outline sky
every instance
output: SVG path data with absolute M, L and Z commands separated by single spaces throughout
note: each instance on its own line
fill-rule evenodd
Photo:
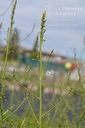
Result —
M 84 56 L 85 52 L 83 55 L 82 53 L 82 49 L 84 49 L 84 45 L 85 25 L 85 0 L 44 0 L 40 1 L 40 0 L 35 1 L 31 0 L 32 1 L 24 0 L 17 0 L 17 4 L 14 19 L 14 28 L 18 28 L 20 32 L 20 39 L 23 40 L 32 30 L 34 23 L 35 25 L 33 32 L 29 38 L 20 43 L 20 44 L 28 49 L 31 49 L 32 48 L 36 37 L 38 32 L 40 31 L 40 26 L 42 14 L 46 9 L 46 20 L 47 18 L 46 27 L 45 40 L 46 40 L 43 44 L 43 51 L 50 52 L 54 49 L 54 52 L 57 53 L 73 57 L 74 55 L 74 49 L 76 49 L 76 53 L 78 58 L 82 56 L 82 58 L 85 58 Z M 3 44 L 5 44 L 5 40 L 4 39 L 6 38 L 7 30 L 9 26 L 10 22 L 11 11 L 13 6 L 13 0 L 0 0 L 0 23 L 2 23 L 2 27 L 0 31 L 0 40 L 1 40 Z

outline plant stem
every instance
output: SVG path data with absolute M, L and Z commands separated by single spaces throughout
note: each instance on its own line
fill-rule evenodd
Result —
M 14 4 L 15 5 L 13 5 L 11 18 L 10 23 L 10 27 L 8 28 L 7 37 L 7 44 L 5 53 L 6 53 L 5 57 L 3 70 L 2 73 L 2 86 L 1 93 L 0 106 L 1 115 L 0 128 L 4 127 L 3 126 L 3 119 L 4 121 L 3 116 L 3 109 L 4 105 L 3 100 L 4 102 L 4 95 L 6 94 L 4 94 L 5 80 L 6 69 L 8 56 L 9 52 L 10 38 L 11 34 L 14 21 L 13 18 L 14 20 L 14 13 L 16 6 L 16 0 Z
M 42 128 L 42 104 L 43 106 L 42 101 L 42 82 L 43 74 L 42 61 L 42 45 L 44 41 L 45 41 L 43 37 L 44 37 L 44 34 L 46 30 L 45 28 L 46 18 L 45 20 L 46 16 L 46 11 L 44 11 L 43 15 L 42 13 L 41 25 L 40 38 L 40 57 L 39 61 L 40 67 L 40 114 L 39 118 L 40 116 L 39 121 L 39 125 L 40 123 L 39 128 Z
M 40 128 L 42 127 L 42 38 L 40 38 Z

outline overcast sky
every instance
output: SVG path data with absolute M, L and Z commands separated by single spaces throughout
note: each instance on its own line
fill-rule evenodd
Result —
M 47 18 L 46 28 L 47 30 L 45 36 L 46 42 L 44 42 L 43 46 L 43 50 L 49 52 L 53 49 L 54 49 L 54 52 L 57 53 L 66 55 L 70 56 L 74 56 L 74 48 L 76 48 L 77 56 L 79 57 L 81 54 L 82 49 L 84 46 L 84 40 L 83 38 L 85 34 L 85 0 L 42 0 L 44 1 L 36 0 L 38 1 L 30 0 L 32 1 L 24 0 L 18 0 L 16 9 L 15 14 L 15 22 L 14 27 L 17 27 L 20 31 L 20 36 L 21 40 L 27 35 L 31 32 L 32 28 L 34 23 L 36 23 L 34 30 L 32 34 L 28 39 L 20 44 L 27 48 L 32 48 L 34 42 L 37 34 L 40 30 L 40 23 L 42 14 L 45 9 L 47 11 L 47 15 L 46 20 Z M 0 0 L 0 22 L 2 22 L 3 27 L 2 27 L 0 35 L 0 41 L 1 39 L 4 44 L 4 38 L 6 38 L 6 36 L 7 28 L 9 27 L 11 11 L 12 7 L 10 4 L 13 1 L 11 0 Z M 2 14 L 10 5 L 10 7 L 2 16 Z

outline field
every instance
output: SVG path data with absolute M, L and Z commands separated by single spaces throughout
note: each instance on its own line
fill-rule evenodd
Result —
M 71 80 L 68 72 L 61 73 L 58 75 L 50 75 L 45 72 L 44 75 L 42 85 L 42 128 L 48 127 L 49 128 L 55 127 L 56 128 L 78 128 L 82 127 L 83 128 L 85 126 L 84 119 L 85 119 L 84 112 L 84 96 L 85 94 L 84 79 L 81 78 L 81 81 Z M 26 127 L 33 128 L 33 127 L 38 128 L 39 126 L 39 121 L 38 123 L 39 117 L 39 69 L 35 68 L 34 68 L 30 70 L 30 67 L 26 67 L 25 65 L 21 65 L 21 66 L 17 63 L 13 61 L 7 63 L 7 71 L 5 76 L 5 80 L 6 86 L 5 84 L 4 100 L 3 98 L 4 104 L 4 111 L 3 115 L 4 115 L 3 121 L 4 119 L 3 127 L 10 128 L 10 127 L 17 128 L 19 127 L 24 128 L 28 128 Z M 17 79 L 14 78 L 15 75 Z M 3 66 L 3 61 L 2 64 Z

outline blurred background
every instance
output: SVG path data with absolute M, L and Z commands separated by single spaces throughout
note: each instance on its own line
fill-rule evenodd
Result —
M 30 67 L 31 66 L 36 69 L 39 69 L 39 61 L 37 57 L 38 55 L 39 57 L 39 41 L 38 32 L 40 31 L 40 27 L 42 14 L 46 9 L 46 20 L 47 18 L 46 27 L 45 40 L 46 40 L 43 44 L 43 54 L 42 52 L 43 62 L 42 60 L 43 65 L 43 67 L 47 61 L 48 63 L 46 64 L 45 71 L 47 77 L 52 75 L 52 77 L 57 76 L 61 73 L 66 73 L 70 70 L 72 72 L 78 68 L 78 65 L 83 66 L 83 72 L 85 66 L 84 62 L 85 58 L 84 54 L 85 48 L 85 12 L 85 5 L 84 7 L 85 2 L 84 0 L 80 1 L 81 0 L 63 0 L 57 1 L 53 0 L 53 1 L 49 0 L 45 1 L 46 0 L 40 1 L 38 0 L 37 2 L 32 0 L 30 1 L 25 1 L 17 0 L 17 6 L 15 12 L 13 29 L 10 40 L 9 54 L 8 56 L 9 64 L 8 69 L 11 71 L 15 68 L 14 65 L 18 65 L 18 69 L 20 69 L 22 64 L 22 69 L 20 71 Z M 11 10 L 12 12 L 13 2 L 15 1 L 11 0 L 7 1 L 3 0 L 3 1 L 0 0 L 0 52 L 1 60 L 3 60 L 5 54 L 3 54 L 6 47 L 6 43 L 7 31 L 10 24 Z M 78 59 L 78 63 L 76 63 L 76 59 Z M 51 54 L 52 50 L 54 52 Z M 10 62 L 13 61 L 12 63 Z

